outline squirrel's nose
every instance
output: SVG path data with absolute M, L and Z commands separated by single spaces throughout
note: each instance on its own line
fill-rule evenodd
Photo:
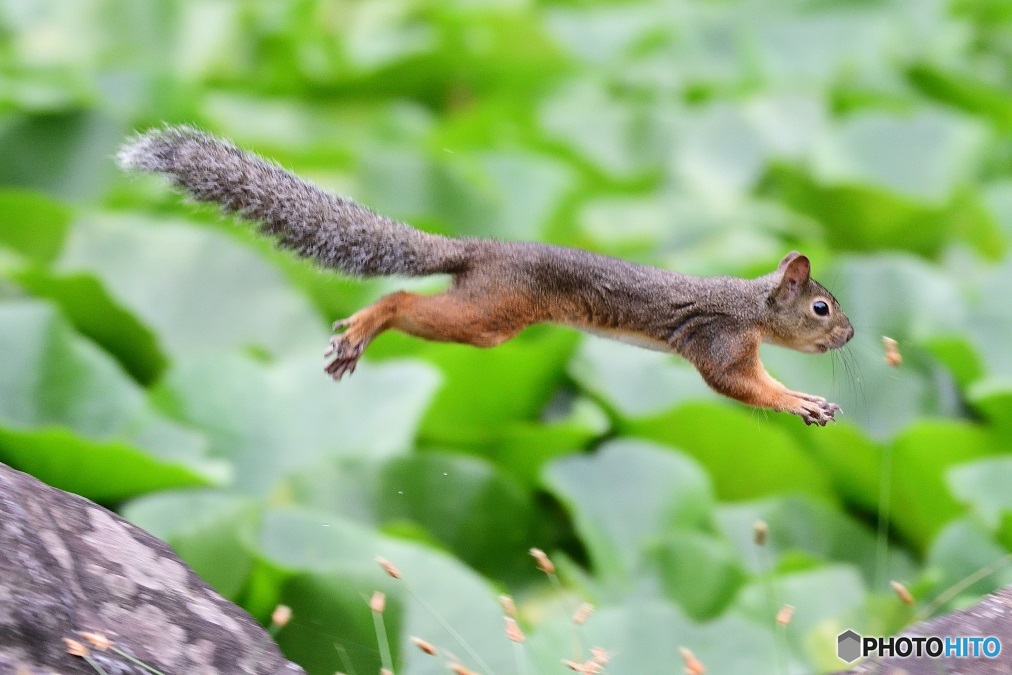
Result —
M 850 325 L 847 332 L 846 337 L 844 341 L 845 343 L 848 342 L 854 337 L 855 331 L 852 325 Z

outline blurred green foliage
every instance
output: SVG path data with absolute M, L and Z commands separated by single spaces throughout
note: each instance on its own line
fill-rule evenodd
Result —
M 485 672 L 561 672 L 560 658 L 584 659 L 591 644 L 610 650 L 612 673 L 673 673 L 686 645 L 714 672 L 807 672 L 836 669 L 835 635 L 848 626 L 868 635 L 896 631 L 920 613 L 964 604 L 1012 578 L 1002 559 L 1012 548 L 1012 345 L 1012 11 L 1005 0 L 553 0 L 211 0 L 0 0 L 0 460 L 113 507 L 170 543 L 197 571 L 264 621 L 279 601 L 296 611 L 279 644 L 311 673 L 376 672 L 380 655 L 365 599 L 377 588 L 390 594 L 386 618 L 398 673 L 444 672 L 440 661 L 414 650 L 408 636 L 419 635 Z M 851 316 L 859 334 L 845 354 L 815 357 L 773 349 L 763 354 L 770 371 L 793 387 L 830 396 L 847 410 L 839 425 L 822 429 L 720 400 L 676 358 L 541 326 L 492 351 L 437 345 L 388 334 L 375 343 L 352 380 L 335 385 L 321 373 L 328 324 L 396 287 L 438 288 L 440 280 L 354 282 L 314 270 L 205 208 L 186 204 L 155 178 L 118 176 L 110 157 L 130 131 L 165 122 L 197 124 L 261 152 L 334 190 L 431 231 L 570 244 L 697 274 L 761 275 L 792 247 L 803 250 Z M 528 639 L 520 657 L 503 633 L 496 594 L 514 593 Z M 525 553 L 531 545 L 550 551 L 563 585 L 548 583 Z M 882 363 L 881 335 L 899 339 L 905 362 L 898 370 Z M 582 599 L 599 607 L 575 639 L 568 615 Z M 907 609 L 888 591 L 890 578 L 907 583 L 920 605 Z M 378 554 L 396 562 L 405 581 L 389 580 L 372 560 Z M 934 602 L 959 580 L 989 565 L 995 572 Z M 773 622 L 782 603 L 797 607 L 790 627 Z M 770 524 L 766 546 L 751 541 L 758 518 Z

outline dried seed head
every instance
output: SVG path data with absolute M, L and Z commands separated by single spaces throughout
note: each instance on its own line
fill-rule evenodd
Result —
M 902 356 L 898 349 L 898 343 L 895 339 L 884 336 L 883 335 L 882 340 L 885 351 L 884 361 L 891 367 L 899 367 L 902 363 Z
M 85 657 L 90 655 L 90 650 L 82 643 L 76 640 L 69 638 L 62 638 L 66 645 L 66 650 L 69 654 L 80 657 Z
M 96 649 L 100 651 L 105 651 L 112 647 L 113 643 L 106 635 L 92 632 L 85 632 L 81 631 L 79 634 Z
M 792 619 L 795 608 L 789 604 L 785 604 L 779 611 L 776 616 L 776 621 L 778 625 L 785 626 L 789 625 Z
M 583 668 L 583 664 L 579 663 L 569 660 L 563 660 L 562 663 L 569 669 L 582 674 Z
M 504 618 L 505 624 L 505 629 L 507 637 L 512 641 L 518 643 L 523 643 L 525 640 L 525 636 L 514 618 L 508 616 Z
M 393 675 L 393 671 L 389 669 L 385 668 L 381 668 L 380 673 L 380 675 Z
M 891 581 L 890 584 L 897 595 L 902 602 L 908 605 L 914 605 L 915 601 L 912 595 L 906 587 L 902 583 L 895 581 Z
M 704 675 L 706 670 L 702 663 L 696 658 L 692 651 L 684 647 L 680 647 L 680 652 L 685 663 L 685 671 L 686 675 Z
M 610 656 L 604 648 L 598 647 L 591 648 L 591 653 L 593 661 L 603 666 L 609 662 Z
M 530 555 L 535 558 L 538 568 L 543 572 L 547 574 L 554 574 L 556 568 L 544 551 L 538 548 L 530 548 Z
M 476 672 L 471 670 L 462 664 L 458 662 L 453 663 L 449 664 L 449 668 L 454 675 L 478 675 Z
M 511 596 L 504 594 L 499 596 L 499 600 L 505 614 L 510 617 L 516 617 L 516 609 L 514 601 Z
M 379 591 L 374 591 L 369 601 L 369 608 L 375 613 L 383 613 L 385 609 L 385 594 Z
M 410 639 L 420 650 L 429 655 L 438 656 L 438 652 L 434 645 L 420 638 L 412 636 Z
M 397 567 L 396 567 L 387 559 L 377 556 L 376 561 L 388 575 L 395 579 L 401 579 L 401 574 Z
M 754 542 L 757 546 L 762 546 L 766 544 L 768 532 L 768 526 L 766 522 L 762 520 L 757 520 L 754 524 L 753 528 Z
M 577 625 L 584 625 L 593 611 L 594 608 L 592 604 L 585 602 L 581 603 L 572 616 L 572 622 Z
M 275 608 L 271 616 L 271 620 L 272 624 L 280 628 L 285 626 L 290 620 L 292 616 L 292 611 L 290 607 L 286 605 L 280 604 L 275 607 Z

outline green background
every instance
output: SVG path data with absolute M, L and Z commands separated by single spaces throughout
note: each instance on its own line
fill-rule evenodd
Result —
M 390 594 L 385 618 L 398 673 L 445 673 L 445 663 L 410 646 L 416 634 L 485 673 L 567 672 L 559 659 L 584 660 L 594 644 L 613 654 L 608 673 L 664 673 L 681 669 L 680 645 L 690 648 L 712 672 L 814 672 L 839 668 L 834 637 L 847 627 L 872 636 L 897 631 L 912 620 L 966 604 L 1012 578 L 1004 559 L 1012 546 L 1012 7 L 1004 0 L 727 0 L 700 2 L 477 0 L 148 0 L 0 0 L 0 461 L 110 506 L 169 542 L 201 575 L 264 622 L 279 601 L 294 607 L 294 620 L 277 635 L 285 653 L 312 673 L 377 672 L 380 653 L 366 599 L 377 588 Z M 790 249 L 803 250 L 852 318 L 858 335 L 843 353 L 815 356 L 764 348 L 766 367 L 790 386 L 840 402 L 845 412 L 837 426 L 809 429 L 796 417 L 758 411 L 718 398 L 682 360 L 552 327 L 536 327 L 496 350 L 432 344 L 389 333 L 373 343 L 353 378 L 335 385 L 321 371 L 329 324 L 394 289 L 439 290 L 445 279 L 352 281 L 297 261 L 213 210 L 186 203 L 156 177 L 119 175 L 111 158 L 126 135 L 164 122 L 194 124 L 235 140 L 332 189 L 429 231 L 568 244 L 695 274 L 763 275 Z M 528 641 L 520 648 L 506 640 L 496 596 L 514 593 Z M 526 552 L 532 545 L 547 550 L 558 567 L 561 585 L 544 578 Z M 898 339 L 905 362 L 896 370 L 883 362 L 882 335 Z M 585 599 L 598 608 L 584 627 L 573 628 L 568 615 Z M 889 580 L 905 582 L 918 601 L 908 608 L 890 591 Z M 388 579 L 373 561 L 379 554 L 399 565 L 404 581 Z M 770 524 L 764 548 L 751 541 L 757 518 Z M 785 602 L 796 608 L 789 627 L 773 621 Z M 981 569 L 979 582 L 952 587 Z

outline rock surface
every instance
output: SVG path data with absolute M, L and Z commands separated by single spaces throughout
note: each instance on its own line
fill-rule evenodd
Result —
M 294 675 L 304 670 L 284 659 L 268 633 L 244 611 L 215 592 L 159 540 L 86 499 L 49 487 L 32 477 L 0 464 L 0 673 L 97 673 L 83 658 L 68 653 L 64 637 L 88 644 L 81 631 L 108 636 L 116 648 L 167 674 L 207 675 L 237 673 Z M 90 657 L 110 675 L 148 674 L 145 669 L 113 651 L 91 648 Z

